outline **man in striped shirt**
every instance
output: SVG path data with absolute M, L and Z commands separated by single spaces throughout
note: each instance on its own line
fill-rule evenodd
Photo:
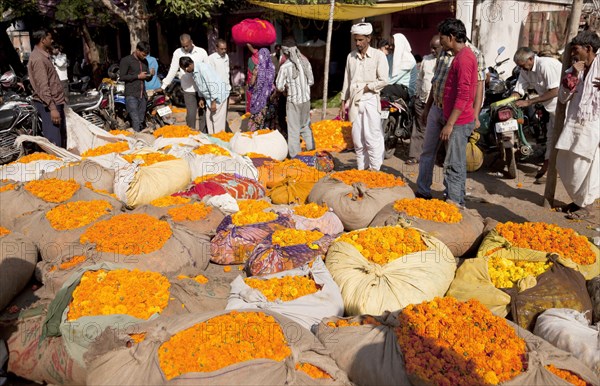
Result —
M 286 111 L 287 115 L 288 137 L 289 158 L 293 158 L 301 151 L 300 136 L 305 140 L 307 150 L 314 150 L 314 142 L 312 132 L 310 126 L 310 86 L 314 84 L 314 79 L 311 65 L 307 58 L 302 55 L 296 46 L 282 46 L 282 53 L 287 59 L 280 67 L 276 80 L 276 86 L 278 91 L 287 93 Z

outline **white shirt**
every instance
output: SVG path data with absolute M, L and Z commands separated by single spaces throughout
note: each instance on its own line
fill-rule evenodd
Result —
M 298 104 L 310 101 L 310 89 L 311 83 L 310 85 L 301 65 L 298 71 L 298 76 L 294 79 L 293 74 L 294 65 L 289 59 L 286 62 L 282 64 L 277 75 L 276 86 L 279 91 L 283 91 L 287 89 L 287 103 Z
M 436 62 L 436 56 L 430 54 L 423 56 L 423 61 L 421 62 L 418 74 L 416 91 L 416 95 L 422 102 L 426 102 L 430 93 L 432 85 L 432 81 L 434 73 Z
M 179 62 L 179 58 L 186 56 L 191 57 L 194 62 L 201 62 L 208 63 L 208 54 L 203 48 L 194 46 L 191 53 L 185 52 L 181 47 L 174 51 L 170 67 L 167 75 L 163 80 L 161 88 L 166 89 L 173 80 L 176 75 L 180 78 L 182 88 L 184 92 L 189 92 L 196 93 L 195 84 L 191 73 L 187 73 L 180 69 Z
M 229 91 L 231 90 L 230 79 L 230 69 L 229 58 L 227 54 L 222 56 L 215 52 L 208 56 L 208 63 L 210 64 L 220 77 L 226 83 L 225 88 Z
M 58 55 L 52 56 L 52 61 L 57 72 L 59 77 L 60 81 L 68 80 L 68 75 L 67 71 L 68 67 L 68 61 L 65 53 L 59 53 Z
M 549 57 L 538 57 L 536 54 L 531 72 L 521 69 L 520 74 L 514 92 L 524 96 L 528 89 L 535 89 L 536 93 L 540 96 L 547 92 L 548 90 L 559 87 L 561 79 L 562 63 L 556 59 Z M 556 108 L 557 98 L 553 98 L 548 101 L 542 103 L 548 112 L 554 112 Z

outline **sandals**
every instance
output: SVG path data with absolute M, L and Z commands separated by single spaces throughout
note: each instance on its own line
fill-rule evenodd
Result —
M 572 220 L 580 220 L 592 218 L 593 216 L 590 212 L 590 211 L 584 208 L 579 208 L 581 209 L 572 212 L 567 215 L 566 218 Z
M 414 158 L 412 158 L 408 159 L 405 163 L 405 164 L 410 165 L 414 165 L 419 163 L 418 159 Z
M 580 207 L 573 202 L 572 202 L 567 205 L 562 207 L 561 210 L 564 214 L 565 213 L 569 214 L 576 211 L 580 209 Z

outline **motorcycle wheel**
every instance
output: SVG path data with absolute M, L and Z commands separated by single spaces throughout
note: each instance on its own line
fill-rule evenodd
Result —
M 387 159 L 391 158 L 395 153 L 398 140 L 395 134 L 395 129 L 397 122 L 397 118 L 393 116 L 389 116 L 388 119 L 383 122 L 384 128 L 384 141 L 385 149 L 384 158 Z
M 513 148 L 505 148 L 505 161 L 508 168 L 507 175 L 508 179 L 515 179 L 517 175 L 517 166 L 516 161 L 515 152 Z

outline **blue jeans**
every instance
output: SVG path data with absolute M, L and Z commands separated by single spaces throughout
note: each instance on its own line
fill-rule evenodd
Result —
M 59 125 L 55 125 L 52 121 L 50 111 L 45 105 L 38 101 L 33 100 L 33 103 L 42 121 L 42 135 L 55 145 L 63 148 L 67 148 L 67 141 L 66 120 L 64 110 L 64 105 L 58 105 L 56 106 L 61 118 L 61 122 Z
M 476 123 L 472 122 L 471 123 L 460 125 L 455 125 L 448 141 L 447 151 L 444 163 L 444 182 L 446 198 L 461 206 L 464 206 L 465 189 L 467 172 L 466 167 L 466 147 L 469 137 L 474 129 Z
M 143 129 L 143 125 L 145 120 L 145 117 L 147 101 L 146 97 L 126 96 L 126 108 L 131 120 L 131 124 L 134 131 L 139 132 Z
M 417 193 L 422 196 L 427 197 L 431 197 L 431 187 L 433 180 L 433 174 L 436 156 L 439 148 L 442 142 L 439 137 L 445 122 L 442 109 L 432 104 L 428 115 L 422 152 L 419 161 L 419 172 L 417 180 Z

